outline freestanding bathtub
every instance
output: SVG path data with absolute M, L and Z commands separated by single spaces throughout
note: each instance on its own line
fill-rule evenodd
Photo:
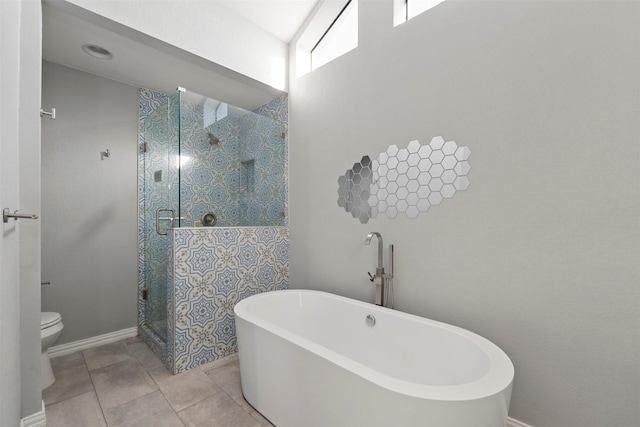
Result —
M 463 427 L 503 427 L 506 423 L 514 371 L 511 361 L 503 351 L 491 342 L 469 331 L 443 323 L 323 292 L 304 290 L 286 290 L 258 294 L 243 300 L 235 306 L 235 313 L 242 388 L 246 400 L 277 427 L 317 426 L 322 427 L 396 426 Z

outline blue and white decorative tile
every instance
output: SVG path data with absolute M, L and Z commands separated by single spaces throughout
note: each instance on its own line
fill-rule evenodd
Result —
M 182 329 L 175 331 L 175 350 L 176 354 L 183 354 L 187 352 L 190 341 L 187 330 Z
M 254 289 L 254 290 L 258 289 L 257 270 L 257 266 L 253 266 L 250 268 L 240 268 L 239 271 L 240 281 L 239 288 L 242 292 L 246 288 Z
M 256 232 L 257 228 L 248 227 L 244 227 L 239 229 L 240 233 L 237 243 L 238 244 L 242 244 L 248 242 L 250 242 L 256 244 L 258 243 L 257 234 Z
M 179 249 L 174 249 L 174 273 L 177 279 L 181 275 L 183 276 L 187 274 L 189 270 L 188 266 L 186 262 L 190 254 L 188 248 L 183 248 Z
M 188 233 L 177 233 L 177 234 L 173 236 L 173 245 L 176 249 L 188 247 L 192 234 Z
M 162 93 L 143 88 L 139 92 L 140 96 L 139 109 L 139 115 L 140 119 L 144 119 L 154 111 L 163 101 L 166 102 L 167 95 L 162 94 Z
M 233 312 L 234 305 L 243 298 L 261 292 L 288 288 L 288 230 L 282 227 L 270 228 L 245 227 L 229 229 L 215 227 L 200 229 L 173 229 L 174 241 L 189 241 L 190 247 L 177 246 L 173 258 L 175 263 L 172 283 L 177 287 L 173 293 L 175 299 L 174 318 L 176 342 L 174 350 L 174 362 L 171 370 L 176 373 L 198 366 L 207 357 L 218 358 L 236 351 L 237 345 Z M 193 262 L 206 254 L 217 254 L 212 268 L 203 270 L 200 265 L 205 261 Z M 179 234 L 190 234 L 191 238 L 180 238 Z M 204 336 L 205 331 L 210 331 L 210 336 Z
M 288 242 L 284 241 L 279 241 L 276 245 L 274 252 L 275 260 L 278 264 L 284 264 L 288 261 L 289 257 L 288 251 L 289 247 Z
M 256 234 L 258 243 L 269 243 L 273 242 L 277 234 L 277 230 L 274 228 L 265 227 L 261 228 L 258 228 Z
M 257 276 L 260 288 L 271 286 L 271 285 L 275 286 L 275 280 L 277 275 L 277 271 L 275 265 L 270 263 L 266 263 L 259 266 Z
M 236 257 L 237 263 L 239 267 L 248 268 L 258 263 L 259 255 L 260 255 L 258 249 L 255 244 L 249 242 L 245 242 L 242 246 L 239 246 L 237 252 Z
M 195 300 L 201 297 L 204 297 L 210 299 L 214 298 L 215 294 L 215 289 L 213 285 L 213 281 L 215 280 L 215 274 L 213 271 L 204 275 L 198 274 L 189 274 L 188 279 L 189 285 L 189 292 L 187 298 L 191 301 Z
M 214 238 L 210 232 L 205 228 L 196 229 L 190 230 L 186 233 L 191 235 L 191 242 L 189 248 L 191 249 L 195 246 L 201 245 L 205 245 L 209 248 L 213 246 Z
M 233 354 L 237 352 L 237 338 L 232 340 L 230 344 L 222 343 L 216 343 L 216 353 L 218 358 L 224 357 Z
M 183 300 L 188 297 L 188 279 L 182 276 L 180 277 L 176 277 L 173 283 L 173 286 L 169 286 L 168 289 L 172 289 L 174 292 L 175 298 L 179 300 Z
M 186 320 L 188 321 L 188 325 L 193 326 L 195 325 L 205 327 L 211 318 L 214 318 L 218 308 L 213 298 L 208 298 L 204 295 L 194 301 L 191 301 L 189 306 L 185 314 Z
M 216 322 L 215 335 L 216 343 L 226 344 L 227 346 L 231 345 L 236 341 L 235 324 L 235 319 L 233 313 L 229 313 Z
M 259 293 L 259 289 L 255 286 L 245 286 L 238 294 L 238 300 L 242 300 L 243 299 Z M 285 288 L 282 289 L 286 289 L 286 286 Z
M 217 257 L 213 248 L 213 247 L 202 244 L 191 251 L 189 256 L 186 261 L 187 266 L 190 270 L 201 274 L 205 274 L 213 270 Z
M 215 298 L 219 309 L 216 314 L 218 319 L 223 317 L 227 315 L 232 315 L 234 314 L 233 310 L 238 300 L 239 302 L 239 295 L 235 291 L 227 295 L 217 295 Z
M 240 278 L 237 273 L 237 269 L 232 269 L 226 266 L 225 268 L 216 273 L 216 278 L 214 283 L 216 287 L 216 291 L 223 295 L 227 296 L 238 289 L 238 286 L 240 282 Z
M 188 331 L 191 325 L 190 319 L 188 318 L 188 314 L 192 308 L 191 303 L 188 299 L 184 301 L 176 301 L 173 312 L 174 312 L 174 332 L 183 331 Z M 176 352 L 180 353 L 177 348 L 176 347 Z
M 190 352 L 188 357 L 192 363 L 194 357 L 204 349 L 213 349 L 215 344 L 214 327 L 214 323 L 208 322 L 206 326 L 202 327 L 194 325 L 190 331 L 190 335 L 193 339 L 190 346 Z M 199 365 L 198 361 L 195 361 L 194 365 Z
M 202 347 L 199 351 L 194 354 L 191 359 L 194 366 L 198 366 L 203 365 L 210 362 L 211 360 L 215 360 L 216 356 L 215 349 L 210 347 Z
M 259 261 L 260 265 L 264 265 L 268 264 L 275 265 L 276 263 L 276 249 L 275 242 L 266 244 L 261 247 L 262 248 Z
M 216 246 L 215 250 L 218 257 L 218 261 L 217 265 L 222 268 L 227 267 L 237 269 L 238 265 L 237 256 L 238 248 L 234 246 L 227 248 L 220 246 Z
M 276 283 L 275 290 L 277 291 L 290 289 L 288 287 L 288 283 L 286 282 L 282 282 L 277 284 Z

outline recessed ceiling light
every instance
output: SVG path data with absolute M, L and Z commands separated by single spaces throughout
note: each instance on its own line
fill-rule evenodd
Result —
M 112 58 L 113 56 L 110 51 L 100 46 L 91 44 L 83 44 L 82 48 L 84 52 L 94 57 L 107 60 Z

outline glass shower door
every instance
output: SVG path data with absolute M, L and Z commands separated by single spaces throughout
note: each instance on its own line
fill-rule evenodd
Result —
M 163 100 L 143 123 L 144 140 L 145 144 L 144 163 L 144 228 L 145 260 L 144 264 L 145 284 L 145 321 L 148 327 L 163 340 L 166 341 L 167 319 L 167 232 L 170 228 L 179 227 L 179 143 L 180 93 L 178 92 Z

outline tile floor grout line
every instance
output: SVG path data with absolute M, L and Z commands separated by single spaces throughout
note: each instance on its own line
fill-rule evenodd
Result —
M 179 421 L 184 427 L 186 425 L 185 424 L 182 419 L 179 415 L 179 411 L 176 410 L 173 406 L 170 401 L 162 390 L 157 380 L 150 374 L 149 370 L 145 367 L 143 366 L 146 372 L 157 387 L 157 391 L 161 394 L 163 398 L 167 403 Z M 163 365 L 163 366 L 168 372 L 168 368 L 167 367 Z M 188 407 L 192 406 L 193 405 L 189 405 Z M 186 408 L 183 408 L 183 410 L 186 409 Z M 172 375 L 171 373 L 169 372 Z
M 87 369 L 89 373 L 93 388 L 101 410 L 102 416 L 107 427 L 111 427 L 107 421 L 105 411 L 101 401 L 97 393 L 97 390 L 93 381 L 93 376 L 92 376 L 87 363 Z M 126 342 L 126 340 L 122 340 L 127 355 L 131 356 L 133 360 L 135 360 L 154 383 L 155 384 L 155 382 L 152 377 L 136 356 L 131 352 L 129 347 Z M 155 390 L 144 395 L 131 400 L 131 401 L 122 403 L 122 404 L 110 409 L 112 410 L 127 404 L 128 403 L 149 395 L 156 391 Z M 126 359 L 111 363 L 96 369 L 97 370 L 123 362 Z M 85 360 L 86 365 L 86 359 L 84 355 L 84 351 L 82 351 L 82 355 Z M 159 386 L 156 385 L 159 392 Z
M 115 409 L 121 407 L 136 400 L 149 396 L 157 391 L 161 393 L 173 411 L 173 408 L 164 395 L 161 390 L 159 385 L 155 381 L 152 376 L 147 369 L 137 357 L 135 354 L 129 353 L 129 349 L 126 343 L 125 344 L 126 349 L 127 347 L 127 351 L 140 366 L 144 372 L 155 385 L 157 389 L 133 399 L 128 402 L 125 402 L 111 409 Z M 174 412 L 175 414 L 175 409 Z M 105 418 L 106 420 L 106 415 Z
M 98 395 L 97 392 L 94 381 L 88 366 L 84 352 L 84 350 L 81 350 L 81 354 L 91 382 L 93 390 L 93 392 L 99 405 L 102 417 L 105 424 L 105 426 L 109 427 L 106 418 L 102 404 Z
M 238 402 L 237 402 L 235 398 L 228 393 L 222 386 L 221 384 L 217 382 L 212 378 L 212 380 L 230 399 L 246 413 L 255 419 L 255 417 L 253 417 L 252 412 L 250 412 Z M 224 367 L 233 362 L 229 362 L 220 366 L 207 371 L 206 375 L 209 376 L 208 373 L 216 369 Z M 251 408 L 255 411 L 257 412 L 257 410 L 245 399 L 241 388 L 241 392 L 242 398 L 247 404 Z
M 168 397 L 160 387 L 161 377 L 157 380 L 141 360 L 142 354 L 137 354 L 127 341 L 123 339 L 123 355 L 127 355 L 140 367 L 142 371 L 156 388 L 147 393 L 130 400 L 107 410 L 111 411 L 146 397 L 158 391 L 182 427 L 187 426 L 186 421 L 180 415 L 184 411 L 206 400 L 215 396 L 223 397 L 233 404 L 235 408 L 240 408 L 242 413 L 259 425 L 264 425 L 258 416 L 262 415 L 250 404 L 245 399 L 240 386 L 241 395 L 237 396 L 237 382 L 241 380 L 234 375 L 230 373 L 238 368 L 231 366 L 238 361 L 232 356 L 237 353 L 222 356 L 230 359 L 217 366 L 207 370 L 197 369 L 197 376 L 203 376 L 215 389 L 211 396 L 192 403 L 178 411 L 171 403 Z M 97 368 L 93 371 L 89 370 L 85 351 L 81 349 L 80 354 L 83 365 L 89 375 L 91 390 L 97 401 L 101 418 L 107 427 L 113 427 L 107 421 L 106 412 L 103 401 L 99 398 L 93 373 L 97 370 L 123 362 L 122 360 Z M 166 369 L 164 364 L 152 369 Z M 73 423 L 65 427 L 82 427 Z M 70 397 L 57 403 L 69 401 Z M 99 415 L 96 410 L 95 416 Z

